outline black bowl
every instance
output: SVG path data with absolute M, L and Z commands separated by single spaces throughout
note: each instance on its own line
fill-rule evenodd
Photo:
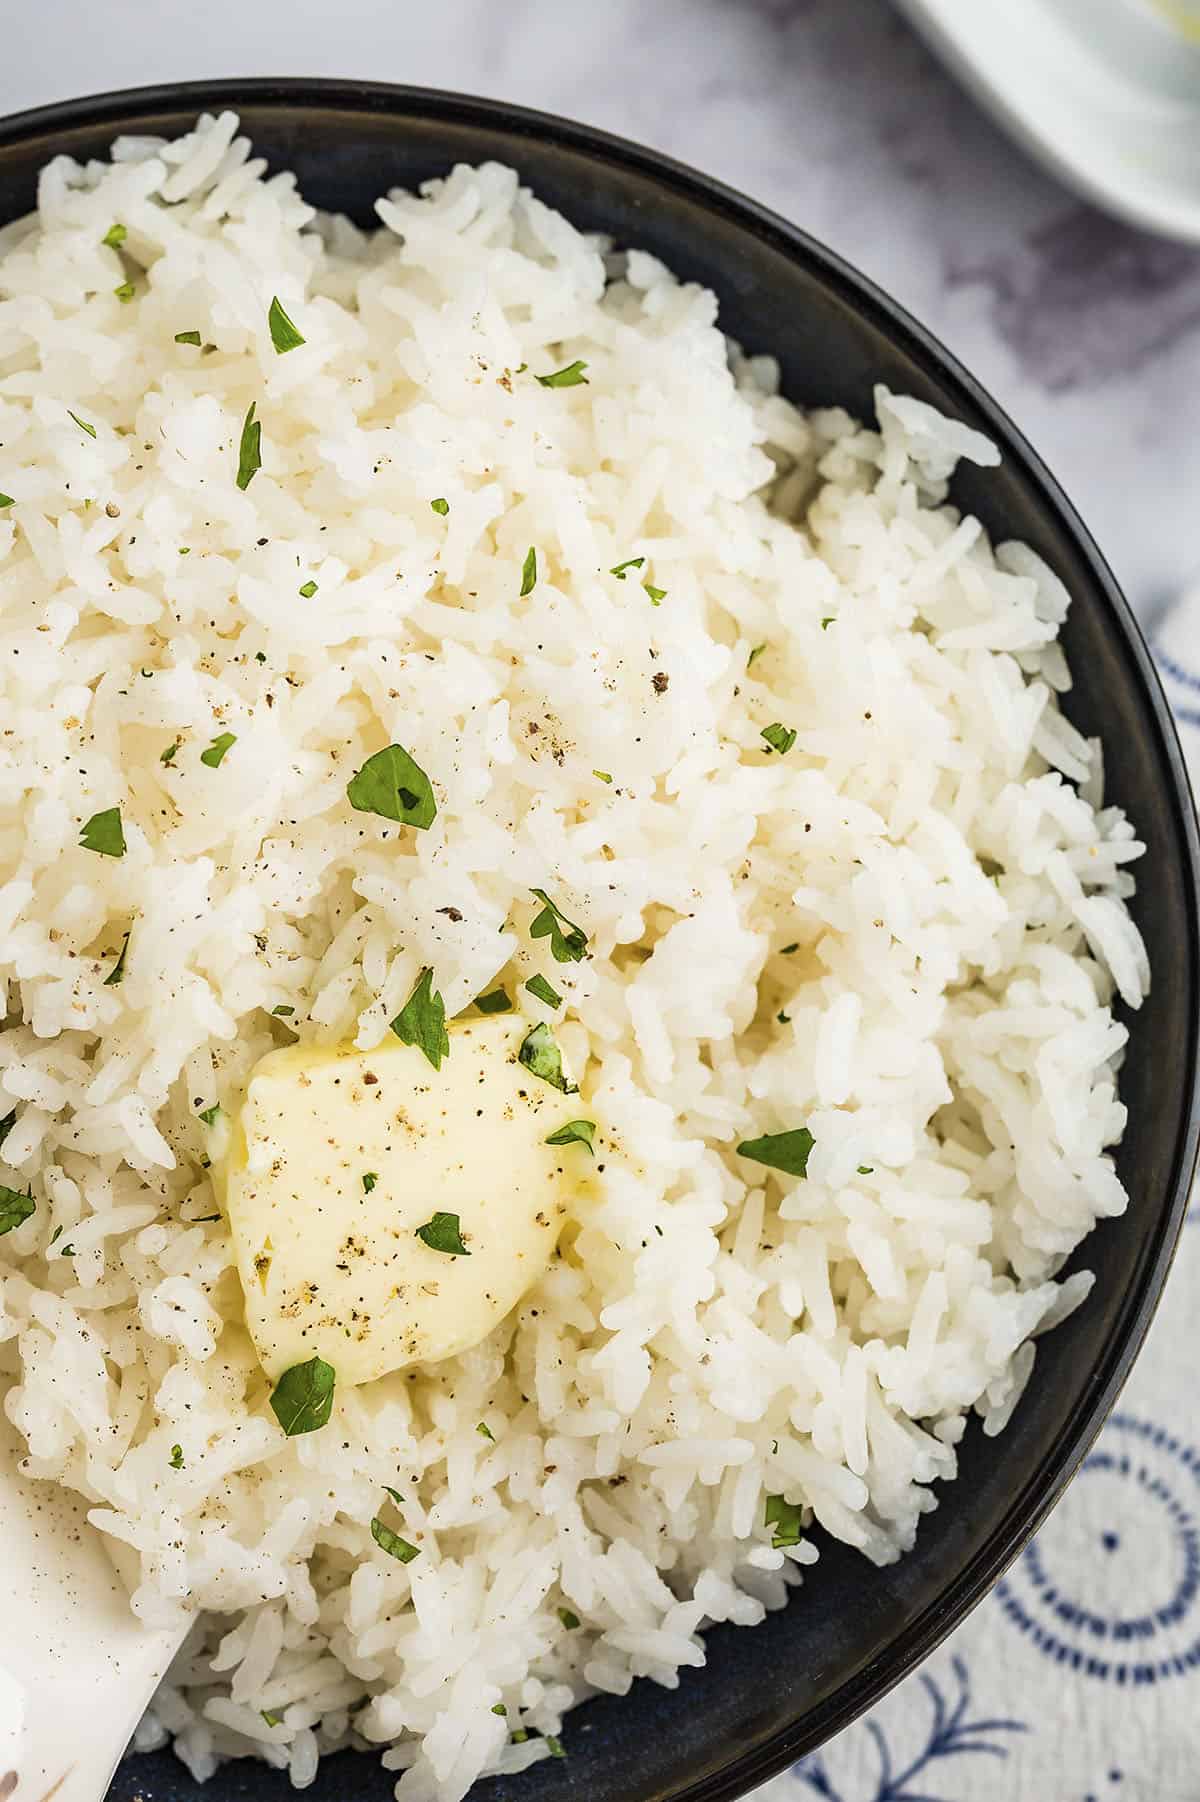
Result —
M 102 156 L 118 132 L 179 134 L 200 111 L 232 107 L 272 167 L 295 169 L 308 199 L 369 223 L 371 198 L 395 184 L 413 185 L 461 160 L 501 159 L 575 222 L 653 251 L 676 271 L 717 291 L 724 329 L 747 346 L 779 356 L 786 393 L 801 403 L 837 404 L 869 417 L 875 381 L 924 398 L 996 439 L 1005 455 L 1000 472 L 961 471 L 953 495 L 997 536 L 1025 539 L 1049 562 L 1075 598 L 1064 639 L 1076 680 L 1065 711 L 1081 731 L 1104 736 L 1111 798 L 1128 810 L 1147 846 L 1135 909 L 1156 977 L 1149 1003 L 1128 1021 L 1132 1038 L 1121 1086 L 1131 1117 L 1117 1163 L 1132 1200 L 1126 1216 L 1098 1227 L 1081 1251 L 1100 1279 L 1088 1303 L 1041 1344 L 1037 1380 L 1001 1439 L 967 1433 L 959 1478 L 923 1525 L 913 1554 L 881 1573 L 842 1546 L 829 1543 L 800 1595 L 752 1633 L 724 1626 L 708 1634 L 709 1663 L 670 1693 L 643 1681 L 625 1700 L 597 1699 L 569 1718 L 567 1761 L 545 1761 L 516 1780 L 480 1785 L 480 1800 L 612 1802 L 724 1802 L 767 1778 L 851 1721 L 915 1666 L 984 1595 L 1056 1502 L 1109 1412 L 1143 1339 L 1165 1278 L 1185 1208 L 1197 1147 L 1197 831 L 1180 749 L 1150 658 L 1128 607 L 1086 531 L 1047 470 L 996 405 L 932 337 L 867 281 L 797 229 L 703 176 L 604 133 L 499 103 L 385 85 L 309 80 L 233 80 L 149 89 L 66 103 L 0 122 L 0 223 L 32 208 L 37 168 L 52 155 Z M 201 1793 L 167 1752 L 131 1759 L 109 1792 L 113 1802 L 196 1802 Z M 345 1754 L 323 1762 L 313 1802 L 391 1797 L 392 1783 L 371 1757 Z M 219 1797 L 284 1801 L 285 1782 L 260 1766 L 238 1761 L 221 1772 Z

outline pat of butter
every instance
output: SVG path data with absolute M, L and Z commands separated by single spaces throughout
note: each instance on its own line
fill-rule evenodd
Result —
M 245 1301 L 247 1325 L 264 1368 L 272 1378 L 317 1353 L 336 1368 L 339 1385 L 363 1383 L 410 1364 L 448 1358 L 480 1342 L 546 1270 L 564 1222 L 586 1189 L 591 1158 L 583 1145 L 548 1146 L 545 1139 L 581 1110 L 519 1063 L 517 1053 L 529 1026 L 517 1016 L 451 1023 L 449 1055 L 436 1072 L 417 1049 L 392 1038 L 375 1049 L 294 1047 L 269 1053 L 253 1070 L 231 1136 L 225 1171 L 226 1204 Z M 437 1215 L 456 1215 L 467 1256 L 433 1248 L 417 1234 Z

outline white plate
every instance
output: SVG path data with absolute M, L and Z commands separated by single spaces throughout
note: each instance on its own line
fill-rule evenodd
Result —
M 897 0 L 905 13 L 999 119 L 1071 184 L 1099 204 L 1136 223 L 1200 244 L 1200 0 Z

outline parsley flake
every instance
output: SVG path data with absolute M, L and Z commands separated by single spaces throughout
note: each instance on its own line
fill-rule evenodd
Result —
M 283 1717 L 281 1713 L 271 1710 L 263 1709 L 259 1711 L 262 1719 L 267 1726 L 272 1728 L 282 1724 Z
M 82 419 L 76 414 L 68 409 L 69 417 L 88 435 L 94 439 L 98 436 L 94 425 Z
M 767 1495 L 764 1514 L 764 1525 L 774 1527 L 772 1546 L 776 1549 L 799 1545 L 802 1532 L 802 1506 L 788 1502 L 782 1494 Z
M 124 856 L 126 848 L 120 811 L 120 807 L 113 807 L 97 813 L 89 818 L 82 828 L 79 841 L 80 847 L 111 857 Z
M 595 768 L 592 772 L 593 776 L 608 785 L 612 785 L 613 779 L 612 774 Z
M 647 558 L 643 555 L 627 559 L 612 568 L 608 572 L 622 582 L 626 580 L 626 571 L 632 568 L 642 568 Z
M 177 753 L 181 746 L 182 740 L 176 739 L 173 743 L 166 748 L 160 755 L 160 763 L 167 766 L 172 764 Z
M 404 1043 L 418 1048 L 436 1071 L 449 1054 L 450 1046 L 445 1024 L 445 1007 L 440 993 L 432 988 L 433 969 L 426 966 L 400 1013 L 391 1021 L 391 1031 Z
M 225 731 L 216 737 L 212 742 L 200 755 L 201 763 L 213 769 L 218 768 L 229 749 L 236 743 L 236 735 Z
M 126 931 L 119 955 L 109 975 L 105 978 L 103 986 L 117 986 L 122 982 L 123 978 L 127 952 L 130 939 L 130 932 Z
M 530 978 L 524 985 L 527 991 L 552 1009 L 557 1010 L 562 1004 L 562 997 L 548 982 L 540 973 Z
M 171 1456 L 169 1462 L 170 1468 L 176 1470 L 180 1470 L 184 1468 L 184 1459 L 183 1450 L 181 1444 L 177 1443 L 171 1447 Z
M 271 1010 L 273 1015 L 277 1017 L 290 1017 L 294 1015 L 295 1011 L 294 1006 L 287 1004 L 278 1004 Z
M 856 1167 L 857 1173 L 863 1176 L 874 1173 L 874 1167 L 864 1165 L 860 1165 Z
M 796 730 L 787 727 L 780 723 L 773 723 L 761 731 L 760 735 L 766 742 L 770 750 L 775 751 L 785 756 L 795 743 L 797 735 Z
M 519 1062 L 531 1072 L 564 1094 L 578 1093 L 578 1085 L 569 1081 L 564 1072 L 560 1050 L 548 1025 L 540 1022 L 525 1038 L 518 1051 Z
M 368 1172 L 363 1174 L 361 1181 L 364 1193 L 369 1194 L 374 1190 L 378 1182 L 378 1173 L 372 1172 Z
M 8 1114 L 0 1118 L 0 1150 L 2 1148 L 16 1122 L 17 1112 L 14 1107 Z
M 284 309 L 277 296 L 272 298 L 268 314 L 268 322 L 271 339 L 277 354 L 284 354 L 304 344 L 306 340 L 298 330 Z
M 420 1548 L 411 1544 L 382 1523 L 378 1517 L 374 1517 L 371 1522 L 372 1537 L 384 1552 L 404 1564 L 412 1562 L 420 1554 Z
M 741 1142 L 737 1147 L 738 1154 L 765 1166 L 795 1177 L 806 1177 L 808 1158 L 815 1142 L 807 1128 L 799 1128 Z
M 820 626 L 823 631 L 827 629 L 835 620 L 836 616 L 824 616 L 820 622 Z
M 799 948 L 799 942 L 793 942 L 781 948 L 780 955 L 793 955 Z
M 17 1228 L 37 1210 L 31 1193 L 21 1193 L 0 1183 L 0 1237 Z
M 747 657 L 746 667 L 747 671 L 761 655 L 765 652 L 768 647 L 765 642 L 752 647 Z
M 112 248 L 117 248 L 124 242 L 127 236 L 127 228 L 123 223 L 114 222 L 110 227 L 101 240 L 102 245 Z
M 467 1256 L 471 1255 L 461 1236 L 459 1214 L 436 1211 L 430 1220 L 416 1230 L 416 1236 L 433 1251 L 452 1256 Z
M 113 293 L 120 303 L 127 304 L 134 299 L 136 291 L 135 284 L 131 281 L 126 281 L 115 287 Z
M 486 1015 L 502 1014 L 512 1010 L 513 1004 L 503 988 L 498 988 L 488 993 L 477 997 L 474 1004 L 480 1012 Z
M 580 1618 L 571 1609 L 560 1606 L 557 1610 L 558 1617 L 564 1628 L 569 1631 L 577 1629 L 581 1626 Z
M 270 1406 L 285 1434 L 290 1437 L 317 1430 L 325 1426 L 331 1417 L 336 1379 L 335 1369 L 315 1354 L 309 1361 L 291 1367 L 281 1376 L 270 1397 Z
M 429 778 L 403 747 L 393 743 L 370 757 L 347 785 L 347 796 L 353 808 L 423 830 L 427 829 L 436 817 L 437 805 Z
M 560 1740 L 555 1736 L 547 1734 L 542 1737 L 552 1757 L 563 1759 L 567 1757 Z
M 568 1122 L 547 1137 L 543 1142 L 548 1145 L 557 1146 L 578 1143 L 584 1145 L 594 1157 L 594 1137 L 596 1130 L 596 1122 L 584 1119 L 576 1119 Z
M 191 345 L 199 347 L 202 341 L 200 332 L 196 330 L 187 330 L 174 334 L 174 341 L 179 344 Z
M 582 960 L 586 954 L 588 939 L 582 928 L 569 920 L 542 889 L 535 888 L 530 891 L 543 905 L 530 926 L 530 935 L 534 940 L 549 936 L 552 954 L 556 962 L 563 963 Z
M 526 597 L 535 587 L 537 580 L 537 564 L 536 547 L 530 546 L 523 563 L 520 597 Z
M 261 466 L 261 422 L 255 418 L 256 403 L 252 401 L 245 416 L 239 443 L 239 458 L 235 485 L 244 492 Z
M 15 504 L 14 497 L 0 493 L 0 510 L 3 510 Z
M 644 590 L 654 606 L 658 606 L 666 596 L 668 591 L 657 587 L 647 582 L 643 584 Z
M 312 598 L 318 591 L 318 583 L 314 580 L 310 579 L 300 586 L 298 592 L 301 597 L 307 599 Z
M 220 1104 L 214 1104 L 209 1107 L 198 1111 L 198 1118 L 208 1126 L 213 1126 L 221 1111 Z
M 507 1715 L 507 1710 L 506 1705 L 501 1702 L 493 1705 L 490 1711 L 494 1714 L 503 1717 Z
M 536 379 L 544 388 L 564 388 L 579 385 L 587 385 L 587 379 L 584 373 L 588 365 L 585 361 L 577 359 L 561 369 L 546 375 L 537 375 Z
M 450 510 L 450 503 L 443 497 L 434 498 L 430 503 L 431 509 L 437 514 L 444 516 L 448 514 Z
M 478 1435 L 482 1436 L 492 1443 L 496 1443 L 495 1437 L 486 1423 L 481 1421 L 477 1426 L 476 1430 Z

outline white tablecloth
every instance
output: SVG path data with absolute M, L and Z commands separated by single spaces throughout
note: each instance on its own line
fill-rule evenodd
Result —
M 1143 1353 L 1099 1441 L 1046 1525 L 985 1602 L 927 1663 L 862 1720 L 758 1793 L 762 1802 L 1200 1802 L 1200 1205 L 1194 1197 L 1169 1283 Z M 1193 782 L 1200 793 L 1200 590 L 1169 614 L 1154 647 L 1187 751 Z

